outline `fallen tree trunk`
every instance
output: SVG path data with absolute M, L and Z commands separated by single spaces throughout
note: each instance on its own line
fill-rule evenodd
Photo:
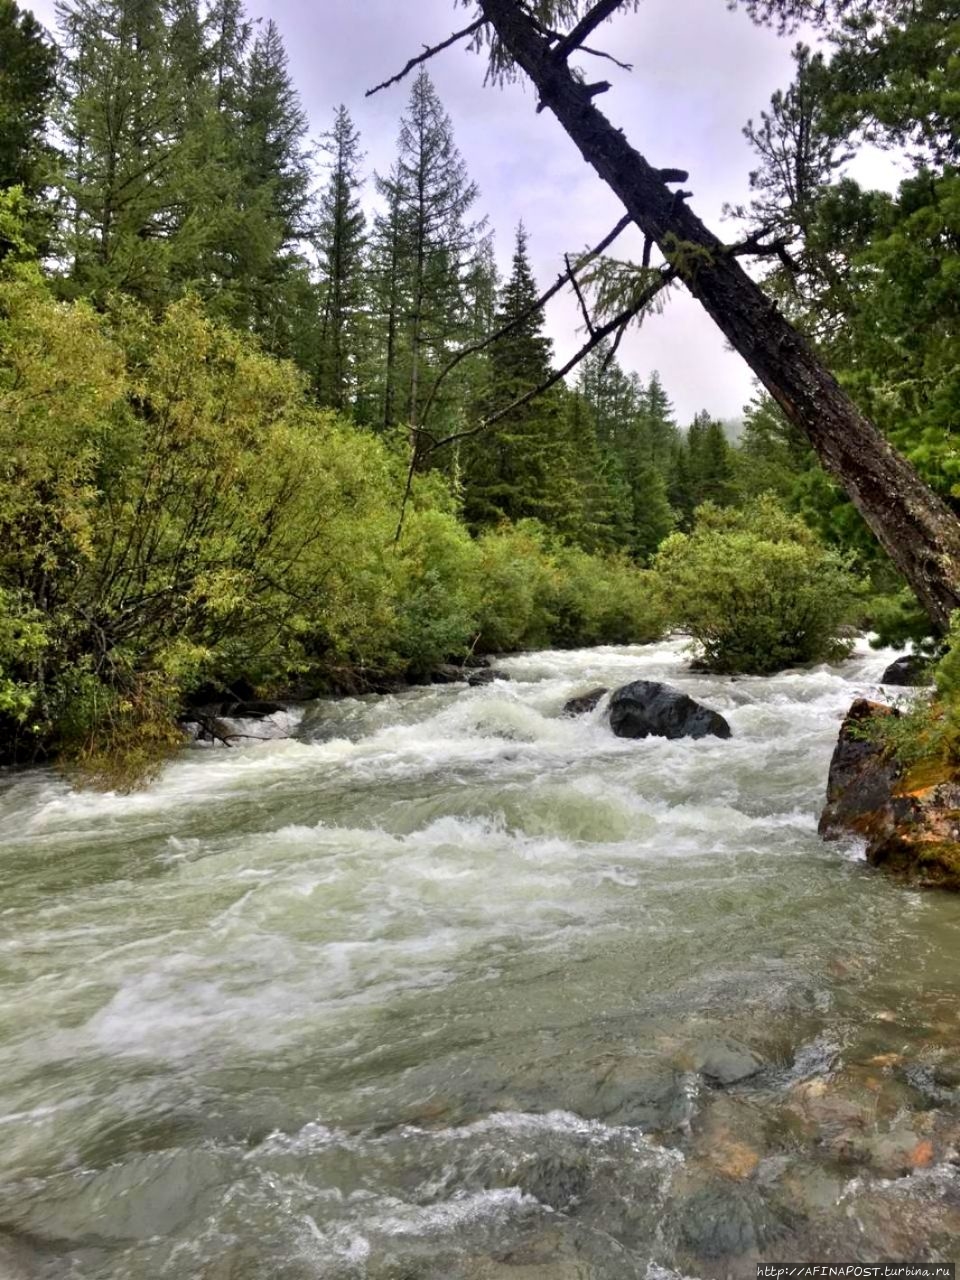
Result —
M 480 0 L 480 9 L 509 56 L 536 86 L 542 106 L 552 111 L 588 163 L 617 195 L 634 222 L 671 262 L 683 261 L 682 280 L 790 419 L 806 434 L 825 469 L 839 482 L 909 584 L 938 630 L 945 630 L 951 611 L 960 605 L 960 521 L 847 396 L 807 342 L 741 266 L 735 255 L 711 232 L 663 178 L 674 173 L 653 168 L 594 104 L 593 97 L 606 86 L 586 86 L 572 74 L 566 59 L 578 46 L 567 40 L 554 44 L 516 0 Z M 595 8 L 610 13 L 616 5 L 600 3 Z

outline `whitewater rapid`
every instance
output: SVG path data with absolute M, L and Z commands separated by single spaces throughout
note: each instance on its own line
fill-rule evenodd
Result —
M 289 718 L 290 739 L 185 750 L 146 791 L 128 796 L 74 792 L 50 770 L 0 777 L 0 984 L 0 1277 L 383 1280 L 602 1280 L 671 1274 L 753 1276 L 757 1259 L 791 1255 L 893 1256 L 901 1238 L 937 1257 L 960 1239 L 960 1201 L 948 1153 L 960 1080 L 957 899 L 908 892 L 866 868 L 856 844 L 821 844 L 815 830 L 839 719 L 855 695 L 877 696 L 888 654 L 860 646 L 849 662 L 767 678 L 718 679 L 689 673 L 682 642 L 527 655 L 501 661 L 511 680 L 312 703 Z M 589 687 L 664 678 L 724 714 L 732 739 L 619 741 L 606 724 L 604 703 L 585 717 L 562 717 L 563 703 Z M 717 1047 L 759 1068 L 722 1085 L 702 1065 Z M 883 1153 L 904 1134 L 932 1152 L 899 1174 Z

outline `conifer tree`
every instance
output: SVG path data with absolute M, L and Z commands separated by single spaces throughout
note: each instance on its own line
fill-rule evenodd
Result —
M 675 518 L 668 496 L 667 482 L 662 471 L 650 460 L 638 460 L 628 477 L 632 505 L 631 540 L 631 552 L 641 563 L 647 563 L 656 552 L 660 544 L 675 526 Z
M 242 212 L 234 247 L 236 292 L 243 300 L 239 320 L 258 334 L 269 350 L 287 356 L 294 354 L 292 326 L 307 279 L 306 265 L 300 246 L 310 231 L 310 168 L 304 141 L 309 124 L 289 75 L 287 55 L 276 24 L 271 20 L 253 42 L 237 95 L 238 130 L 236 165 L 240 179 L 237 202 Z
M 372 292 L 372 340 L 376 356 L 375 365 L 366 369 L 368 396 L 372 389 L 376 397 L 377 411 L 369 416 L 379 430 L 386 431 L 397 423 L 398 417 L 398 393 L 401 382 L 402 328 L 407 292 L 407 250 L 406 219 L 398 170 L 396 164 L 388 177 L 375 176 L 376 190 L 387 206 L 375 215 L 370 246 L 369 270 Z
M 175 178 L 179 96 L 167 60 L 168 29 L 160 0 L 71 0 L 58 8 L 65 49 L 61 130 L 66 142 L 68 161 L 65 185 L 70 214 L 67 246 L 75 286 L 96 295 L 120 287 L 152 301 L 164 291 L 165 265 L 163 247 L 181 202 Z
M 581 497 L 574 478 L 572 441 L 569 420 L 563 412 L 558 392 L 548 393 L 511 412 L 490 431 L 473 439 L 465 461 L 465 516 L 474 527 L 533 516 L 573 537 L 582 525 Z M 501 291 L 493 328 L 513 327 L 490 347 L 489 384 L 484 406 L 485 416 L 502 410 L 550 377 L 552 344 L 543 332 L 543 313 L 531 307 L 538 295 L 527 253 L 527 235 L 521 223 L 517 230 L 511 272 Z
M 668 396 L 662 384 L 658 371 L 654 369 L 641 396 L 641 409 L 645 422 L 650 460 L 662 474 L 666 475 L 668 469 L 673 448 L 679 437 L 673 414 L 673 409 Z
M 31 13 L 23 10 L 12 0 L 0 0 L 0 148 L 0 190 L 20 185 L 28 194 L 36 194 L 46 177 L 49 153 L 44 139 L 48 108 L 55 82 L 55 55 L 43 29 Z
M 426 70 L 422 68 L 412 87 L 407 110 L 401 120 L 397 159 L 387 179 L 378 178 L 377 187 L 387 204 L 387 212 L 376 221 L 375 269 L 385 330 L 384 426 L 403 420 L 413 432 L 417 425 L 430 372 L 464 335 L 467 322 L 463 288 L 483 225 L 466 221 L 477 194 L 454 140 L 452 126 Z
M 365 219 L 360 204 L 361 181 L 359 171 L 361 156 L 358 133 L 344 105 L 336 110 L 332 130 L 323 138 L 323 148 L 330 157 L 329 177 L 321 195 L 316 245 L 320 260 L 322 305 L 316 371 L 316 391 L 321 402 L 343 410 L 356 396 L 355 380 L 359 353 L 359 327 L 364 296 Z
M 732 495 L 733 473 L 730 448 L 721 425 L 718 421 L 711 419 L 708 413 L 701 411 L 695 417 L 688 431 L 687 440 L 691 486 L 695 506 L 708 501 L 722 506 L 730 503 Z
M 690 466 L 690 450 L 686 442 L 679 439 L 672 447 L 667 476 L 667 495 L 677 526 L 682 530 L 689 529 L 696 504 L 696 500 Z

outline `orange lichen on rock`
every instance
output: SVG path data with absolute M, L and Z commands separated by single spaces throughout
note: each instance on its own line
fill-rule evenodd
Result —
M 892 708 L 858 698 L 843 722 L 831 764 L 827 792 L 827 803 L 820 820 L 820 834 L 829 840 L 850 833 L 865 838 L 867 861 L 904 876 L 914 885 L 960 889 L 960 781 L 955 770 L 940 759 L 922 762 L 905 771 L 882 745 L 864 733 L 865 724 L 874 717 L 899 714 Z

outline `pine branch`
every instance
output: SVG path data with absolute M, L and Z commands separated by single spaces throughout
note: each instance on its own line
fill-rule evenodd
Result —
M 455 32 L 445 40 L 433 46 L 424 46 L 424 52 L 420 55 L 411 58 L 399 72 L 383 82 L 366 91 L 365 97 L 369 97 L 382 90 L 402 81 L 413 69 L 461 40 L 474 34 L 483 26 L 485 20 L 481 18 L 462 30 Z

